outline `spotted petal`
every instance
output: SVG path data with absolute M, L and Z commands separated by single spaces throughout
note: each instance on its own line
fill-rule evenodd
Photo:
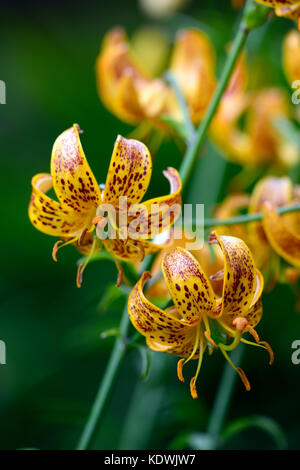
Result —
M 32 179 L 32 194 L 28 210 L 30 220 L 35 227 L 46 234 L 62 238 L 69 238 L 84 228 L 85 218 L 69 207 L 63 205 L 47 196 L 45 193 L 52 188 L 52 178 L 50 174 L 43 173 L 35 175 Z
M 279 207 L 288 204 L 292 196 L 292 188 L 291 181 L 287 178 L 268 177 L 261 180 L 255 187 L 251 197 L 249 208 L 249 213 L 255 213 L 260 212 L 265 202 L 269 202 L 275 207 Z M 255 255 L 256 264 L 260 267 L 264 267 L 268 261 L 270 256 L 270 245 L 267 239 L 263 228 L 262 223 L 251 223 L 248 227 L 249 242 Z
M 291 229 L 286 225 L 273 207 L 268 202 L 263 207 L 263 226 L 269 242 L 275 251 L 277 253 L 288 262 L 297 267 L 300 267 L 300 237 Z
M 206 275 L 197 261 L 190 253 L 182 248 L 178 247 L 165 255 L 162 262 L 162 270 L 170 293 L 174 303 L 185 321 L 191 324 L 200 321 L 202 313 L 213 317 L 216 308 L 216 301 L 213 289 Z
M 222 306 L 220 316 L 227 315 L 232 319 L 241 316 L 245 316 L 253 304 L 255 298 L 257 287 L 257 274 L 255 264 L 251 253 L 245 242 L 238 238 L 219 235 L 214 231 L 211 235 L 211 242 L 217 242 L 221 248 L 224 256 L 224 276 L 222 300 Z
M 128 300 L 128 312 L 132 323 L 137 330 L 149 340 L 160 344 L 167 348 L 177 346 L 182 343 L 188 331 L 190 331 L 190 327 L 186 325 L 180 320 L 157 307 L 148 300 L 146 298 L 143 293 L 143 289 L 144 285 L 149 278 L 149 273 L 145 272 L 132 290 Z
M 127 205 L 140 202 L 144 195 L 148 187 L 152 172 L 152 164 L 150 152 L 144 144 L 136 140 L 130 139 L 126 139 L 119 135 L 116 141 L 113 152 L 105 185 L 103 196 L 103 202 L 117 205 L 120 197 L 127 197 Z
M 53 187 L 60 202 L 74 211 L 80 213 L 89 218 L 101 201 L 101 193 L 96 180 L 90 168 L 83 151 L 79 137 L 80 127 L 75 123 L 71 128 L 62 133 L 56 140 L 53 147 L 51 161 L 51 174 L 53 181 Z
M 145 219 L 145 227 L 142 234 L 147 238 L 152 238 L 165 231 L 176 222 L 181 212 L 181 208 L 182 202 L 181 197 L 182 183 L 179 174 L 175 168 L 169 168 L 164 172 L 164 176 L 170 181 L 170 191 L 169 195 L 151 199 L 142 203 L 143 208 L 143 212 L 147 218 L 147 222 Z M 142 219 L 141 224 L 142 226 Z

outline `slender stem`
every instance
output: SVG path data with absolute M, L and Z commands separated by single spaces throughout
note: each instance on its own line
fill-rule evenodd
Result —
M 191 146 L 188 149 L 183 161 L 180 172 L 183 185 L 185 185 L 189 181 L 194 169 L 198 156 L 200 148 L 203 142 L 210 124 L 217 110 L 218 106 L 226 88 L 232 73 L 234 67 L 246 41 L 249 31 L 242 22 L 233 42 L 232 47 L 228 56 L 223 70 L 217 87 L 209 106 L 201 123 L 196 132 L 195 139 Z
M 211 414 L 207 430 L 208 434 L 212 436 L 215 440 L 216 448 L 218 444 L 217 441 L 220 435 L 226 417 L 226 413 L 229 405 L 233 389 L 234 384 L 237 377 L 237 373 L 231 366 L 229 363 L 226 363 L 223 372 L 220 383 Z M 231 357 L 232 361 L 236 364 L 240 364 L 244 348 L 244 347 L 241 343 L 239 347 L 232 352 Z
M 183 115 L 185 128 L 189 136 L 189 140 L 187 143 L 188 145 L 192 143 L 195 136 L 195 128 L 191 120 L 189 111 L 186 100 L 178 83 L 176 79 L 173 74 L 169 71 L 165 74 L 166 79 L 172 87 L 176 95 L 178 102 L 180 108 Z
M 116 340 L 108 363 L 97 393 L 96 397 L 88 418 L 77 447 L 77 450 L 83 450 L 87 449 L 93 436 L 109 394 L 118 370 L 125 352 L 125 348 L 124 339 L 128 332 L 130 322 L 126 306 L 123 312 L 119 328 L 120 332 L 120 336 Z
M 215 226 L 228 225 L 243 224 L 257 221 L 261 221 L 263 217 L 263 213 L 256 213 L 252 214 L 247 214 L 226 219 L 219 219 L 221 220 L 210 218 L 212 219 L 204 219 L 204 227 L 206 228 Z M 280 215 L 292 212 L 299 211 L 300 209 L 300 204 L 295 204 L 295 205 L 276 208 L 277 213 Z

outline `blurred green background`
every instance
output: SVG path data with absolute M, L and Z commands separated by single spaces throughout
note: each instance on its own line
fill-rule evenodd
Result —
M 99 304 L 107 286 L 115 284 L 116 268 L 109 262 L 91 264 L 86 271 L 82 289 L 77 289 L 75 283 L 77 252 L 70 246 L 59 252 L 58 263 L 51 261 L 51 250 L 55 240 L 35 230 L 28 221 L 27 210 L 31 190 L 30 181 L 33 174 L 49 171 L 51 149 L 56 136 L 76 122 L 85 130 L 81 138 L 86 155 L 99 183 L 104 182 L 115 138 L 119 133 L 126 136 L 132 129 L 112 116 L 100 103 L 96 90 L 94 64 L 104 33 L 114 25 L 123 25 L 131 38 L 142 27 L 156 24 L 171 43 L 177 30 L 197 22 L 210 37 L 217 51 L 219 71 L 225 58 L 225 47 L 231 39 L 240 14 L 232 9 L 229 1 L 191 1 L 182 13 L 161 22 L 155 21 L 145 15 L 134 0 L 113 0 L 81 2 L 1 2 L 0 55 L 0 79 L 5 81 L 7 89 L 7 105 L 0 105 L 1 179 L 1 229 L 0 338 L 7 343 L 7 365 L 0 365 L 0 449 L 32 448 L 49 449 L 70 449 L 75 448 L 112 348 L 113 338 L 100 339 L 101 331 L 118 326 L 123 299 L 116 300 L 105 313 Z M 137 351 L 131 351 L 125 359 L 92 447 L 102 449 L 166 449 L 181 433 L 200 433 L 205 431 L 224 363 L 219 353 L 205 359 L 199 380 L 199 400 L 191 400 L 187 384 L 179 383 L 176 376 L 176 359 L 154 353 L 150 373 L 146 381 L 140 381 L 141 359 Z M 272 293 L 264 295 L 264 316 L 258 328 L 259 335 L 273 346 L 276 360 L 272 367 L 268 367 L 267 354 L 258 348 L 247 348 L 243 364 L 253 388 L 248 394 L 241 383 L 237 382 L 227 420 L 253 415 L 265 415 L 275 420 L 287 436 L 289 449 L 299 449 L 300 416 L 299 386 L 300 367 L 291 363 L 291 343 L 300 337 L 300 314 L 294 311 L 295 294 L 288 286 L 277 286 Z M 282 73 L 281 58 L 281 42 L 284 35 L 294 25 L 289 21 L 277 20 L 256 31 L 247 44 L 251 86 L 280 85 L 289 90 Z M 205 203 L 208 216 L 213 203 L 224 199 L 229 181 L 241 170 L 238 166 L 226 163 L 207 142 L 188 195 L 189 202 Z M 169 165 L 180 167 L 181 153 L 174 143 L 165 141 L 156 154 L 153 175 L 148 195 L 163 195 L 169 188 L 161 172 Z M 275 447 L 273 441 L 263 431 L 250 429 L 225 442 L 225 448 L 246 449 L 267 449 Z M 195 367 L 191 367 L 186 374 L 192 374 Z

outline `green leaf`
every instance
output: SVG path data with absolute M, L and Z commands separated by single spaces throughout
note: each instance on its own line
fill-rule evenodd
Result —
M 222 438 L 226 441 L 234 435 L 239 433 L 250 428 L 256 427 L 260 429 L 269 435 L 273 440 L 278 450 L 279 449 L 287 449 L 287 440 L 285 435 L 281 428 L 273 419 L 264 416 L 257 415 L 238 419 L 228 424 L 225 428 L 222 433 Z

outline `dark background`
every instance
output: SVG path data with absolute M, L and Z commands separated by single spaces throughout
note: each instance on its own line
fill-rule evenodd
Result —
M 92 263 L 86 271 L 83 287 L 77 290 L 75 283 L 77 252 L 70 246 L 59 252 L 57 265 L 51 258 L 51 250 L 55 240 L 35 230 L 28 221 L 27 210 L 31 190 L 30 181 L 33 174 L 49 171 L 51 148 L 56 137 L 76 121 L 84 131 L 81 140 L 91 167 L 99 183 L 104 182 L 115 138 L 119 133 L 126 136 L 132 129 L 110 114 L 101 104 L 96 91 L 94 65 L 104 33 L 112 26 L 122 24 L 131 37 L 141 27 L 156 23 L 141 12 L 135 0 L 75 2 L 1 2 L 0 29 L 0 79 L 5 81 L 7 89 L 7 105 L 0 105 L 1 205 L 0 336 L 7 346 L 7 365 L 0 365 L 0 448 L 73 449 L 76 445 L 112 348 L 113 338 L 99 339 L 100 332 L 118 325 L 123 299 L 117 301 L 104 313 L 99 303 L 107 286 L 114 284 L 116 276 L 115 267 L 109 262 Z M 144 383 L 139 380 L 141 365 L 140 357 L 134 350 L 125 359 L 92 447 L 100 449 L 136 448 L 168 448 L 178 434 L 192 432 L 204 432 L 206 427 L 224 363 L 219 353 L 205 359 L 199 380 L 199 400 L 193 401 L 189 395 L 188 384 L 179 383 L 176 376 L 176 360 L 155 353 L 148 379 Z M 291 363 L 291 343 L 300 337 L 300 314 L 294 311 L 295 295 L 288 286 L 277 286 L 272 293 L 264 295 L 264 316 L 258 328 L 261 337 L 272 344 L 276 359 L 272 367 L 267 366 L 267 354 L 257 348 L 247 347 L 243 363 L 253 387 L 251 392 L 245 392 L 241 383 L 237 382 L 227 420 L 259 414 L 275 419 L 286 433 L 289 448 L 299 449 L 299 382 L 300 367 Z M 225 58 L 225 47 L 232 37 L 239 14 L 231 8 L 230 3 L 218 0 L 192 2 L 182 13 L 159 26 L 171 43 L 177 29 L 191 24 L 194 17 L 209 35 L 217 51 L 219 71 Z M 289 90 L 282 71 L 281 58 L 281 42 L 284 35 L 293 25 L 290 21 L 278 20 L 253 33 L 247 46 L 250 68 L 250 86 L 280 85 Z M 189 202 L 205 203 L 208 216 L 212 203 L 222 200 L 232 177 L 241 170 L 237 165 L 229 164 L 206 142 L 189 195 Z M 154 169 L 148 196 L 162 195 L 169 189 L 161 172 L 169 165 L 179 167 L 182 155 L 174 143 L 166 141 L 156 154 Z M 254 449 L 275 447 L 272 441 L 264 432 L 255 429 L 246 431 L 226 442 L 226 448 Z M 194 367 L 187 367 L 187 374 L 192 374 Z

